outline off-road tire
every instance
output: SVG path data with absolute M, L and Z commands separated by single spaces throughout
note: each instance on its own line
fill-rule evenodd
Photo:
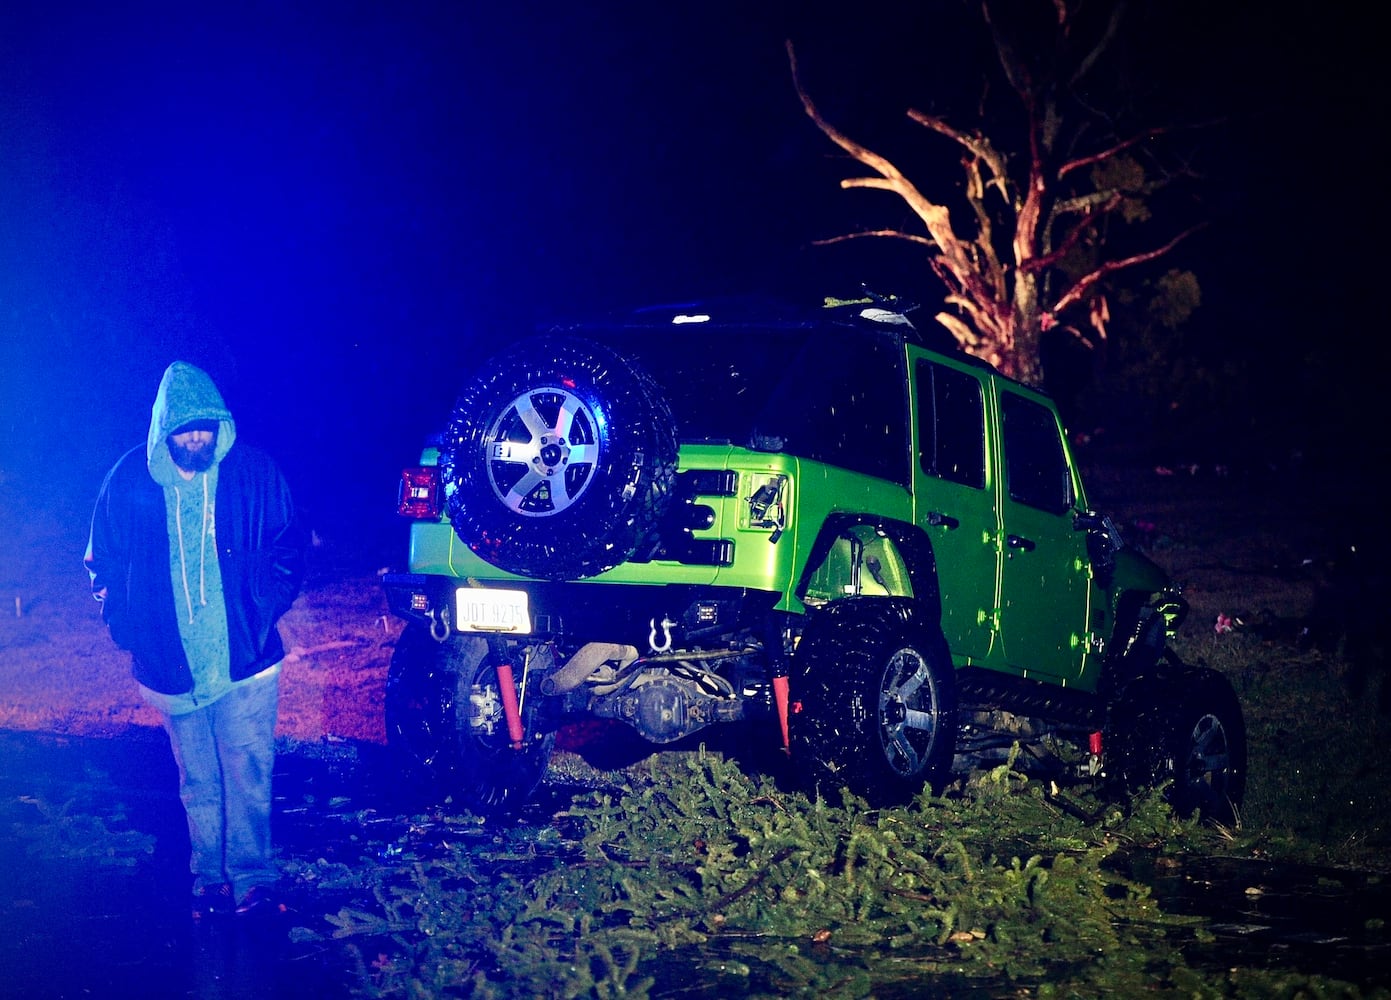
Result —
M 1235 825 L 1245 786 L 1247 762 L 1245 724 L 1238 699 L 1227 678 L 1213 669 L 1184 667 L 1170 660 L 1165 671 L 1129 684 L 1112 713 L 1111 743 L 1120 785 L 1126 793 L 1168 782 L 1167 799 L 1177 813 L 1188 818 L 1196 812 L 1205 820 L 1225 825 Z
M 955 679 L 946 644 L 937 625 L 925 621 L 920 608 L 910 601 L 882 598 L 852 598 L 835 602 L 812 614 L 795 654 L 790 686 L 794 709 L 788 725 L 793 764 L 801 778 L 822 796 L 844 787 L 879 808 L 903 804 L 928 785 L 939 790 L 949 777 L 957 731 Z
M 389 746 L 405 768 L 454 797 L 464 807 L 483 816 L 514 813 L 528 801 L 544 777 L 554 739 L 554 732 L 536 732 L 534 698 L 524 708 L 525 741 L 521 750 L 513 748 L 502 712 L 495 658 L 485 638 L 455 636 L 442 643 L 435 641 L 423 625 L 411 624 L 399 640 L 388 671 L 385 702 L 385 718 Z M 514 683 L 520 687 L 523 677 L 522 663 L 514 666 Z
M 545 337 L 524 340 L 490 360 L 459 394 L 442 444 L 440 461 L 450 520 L 459 537 L 480 557 L 509 572 L 552 581 L 595 576 L 629 559 L 658 523 L 669 502 L 675 476 L 677 437 L 674 419 L 654 380 L 637 366 L 603 345 L 575 338 Z

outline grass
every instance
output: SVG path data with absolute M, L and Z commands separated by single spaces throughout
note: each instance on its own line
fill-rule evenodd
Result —
M 1285 483 L 1265 480 L 1134 476 L 1116 479 L 1095 475 L 1109 491 L 1104 501 L 1132 530 L 1142 524 L 1151 556 L 1183 583 L 1192 611 L 1174 646 L 1185 661 L 1209 665 L 1229 677 L 1243 705 L 1250 755 L 1248 784 L 1237 842 L 1246 850 L 1285 859 L 1377 869 L 1387 869 L 1391 843 L 1384 798 L 1391 781 L 1391 758 L 1386 753 L 1391 725 L 1382 688 L 1390 682 L 1380 619 L 1385 583 L 1378 574 L 1340 575 L 1339 561 L 1351 526 L 1329 513 L 1310 518 Z M 1217 631 L 1219 614 L 1231 621 L 1231 631 Z
M 1243 704 L 1250 752 L 1250 777 L 1242 813 L 1241 842 L 1246 849 L 1288 859 L 1384 870 L 1391 855 L 1391 832 L 1384 798 L 1391 778 L 1391 762 L 1384 751 L 1391 736 L 1391 720 L 1377 708 L 1378 691 L 1366 688 L 1359 691 L 1349 682 L 1349 667 L 1340 657 L 1247 633 L 1225 636 L 1202 650 L 1189 650 L 1187 655 L 1210 663 L 1231 677 Z

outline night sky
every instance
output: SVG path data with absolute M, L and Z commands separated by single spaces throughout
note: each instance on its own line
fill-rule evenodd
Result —
M 782 40 L 794 37 L 817 100 L 855 135 L 946 94 L 978 51 L 958 32 L 963 4 L 866 4 L 838 13 L 801 3 L 786 17 L 772 4 L 583 4 L 263 3 L 78 4 L 55 0 L 11 0 L 0 7 L 0 472 L 12 484 L 56 458 L 85 503 L 118 453 L 142 440 L 160 371 L 176 357 L 205 366 L 221 384 L 244 435 L 280 456 L 314 518 L 329 531 L 394 504 L 396 468 L 413 460 L 425 433 L 443 418 L 471 360 L 541 319 L 685 297 L 773 290 L 813 294 L 854 292 L 861 280 L 929 303 L 936 291 L 920 258 L 904 247 L 813 248 L 810 241 L 862 224 L 902 221 L 887 195 L 838 191 L 834 150 L 803 115 L 791 84 Z M 1169 4 L 1178 14 L 1154 47 L 1174 56 L 1174 105 L 1231 117 L 1215 136 L 1208 194 L 1215 224 L 1172 263 L 1195 268 L 1204 284 L 1204 330 L 1280 378 L 1311 338 L 1328 349 L 1365 372 L 1381 266 L 1367 251 L 1387 212 L 1374 150 L 1388 109 L 1365 25 L 1246 15 L 1215 3 Z

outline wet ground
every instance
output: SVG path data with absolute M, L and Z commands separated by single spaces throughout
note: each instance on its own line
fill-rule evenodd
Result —
M 1220 969 L 1240 965 L 1331 976 L 1377 992 L 1391 986 L 1391 878 L 1377 873 L 1234 858 L 1195 857 L 1167 867 L 1157 867 L 1152 859 L 1132 859 L 1131 874 L 1149 887 L 1166 912 L 1208 917 L 1212 942 L 1188 945 L 1184 953 L 1191 966 Z
M 190 916 L 186 833 L 167 741 L 161 730 L 137 730 L 116 739 L 73 738 L 0 730 L 0 997 L 47 998 L 72 997 L 319 998 L 348 996 L 355 972 L 344 963 L 343 952 L 294 933 L 296 925 L 319 925 L 327 900 L 286 892 L 279 911 L 260 917 L 225 918 L 195 923 Z M 363 817 L 386 799 L 371 790 L 393 787 L 373 770 L 374 747 L 341 746 L 279 754 L 276 776 L 275 839 L 282 856 L 359 855 L 372 847 L 362 839 Z
M 72 738 L 0 730 L 0 997 L 47 998 L 106 997 L 297 998 L 351 997 L 363 974 L 341 945 L 296 929 L 323 925 L 323 914 L 342 902 L 290 886 L 282 897 L 283 909 L 264 918 L 235 918 L 195 924 L 188 915 L 187 842 L 166 740 L 161 731 L 138 729 L 116 739 Z M 1391 886 L 1378 874 L 1205 857 L 1165 866 L 1135 858 L 1133 875 L 1152 887 L 1165 910 L 1211 917 L 1212 942 L 1190 946 L 1190 965 L 1218 969 L 1240 964 L 1335 976 L 1378 994 L 1391 984 Z M 286 747 L 277 763 L 275 837 L 282 858 L 357 861 L 374 856 L 401 834 L 407 802 L 381 748 L 371 744 L 333 743 Z

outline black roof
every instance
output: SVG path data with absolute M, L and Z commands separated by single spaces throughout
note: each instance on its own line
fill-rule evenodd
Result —
M 577 331 L 617 327 L 660 328 L 687 325 L 711 328 L 814 329 L 832 323 L 901 336 L 908 341 L 941 350 L 943 346 L 929 341 L 910 319 L 911 305 L 900 301 L 864 296 L 851 300 L 827 298 L 818 304 L 771 298 L 750 297 L 695 299 L 647 305 L 578 322 L 553 323 L 549 328 Z M 947 344 L 947 350 L 955 350 L 955 344 Z

